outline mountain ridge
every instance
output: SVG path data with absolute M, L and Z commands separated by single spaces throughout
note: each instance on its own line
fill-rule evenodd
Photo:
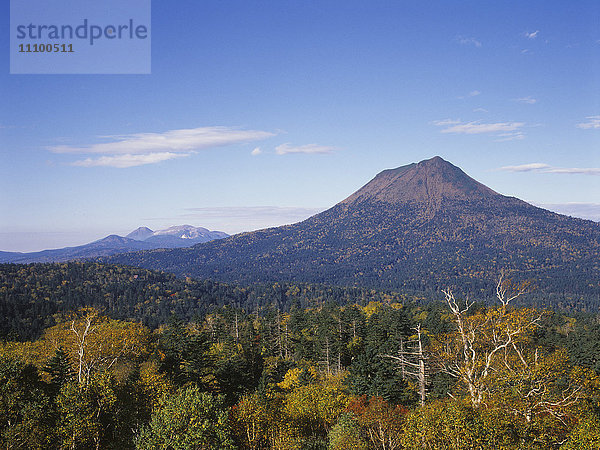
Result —
M 184 249 L 138 252 L 107 258 L 106 261 L 241 284 L 284 281 L 293 282 L 328 283 L 389 289 L 437 290 L 450 285 L 460 286 L 469 291 L 478 291 L 495 279 L 501 270 L 518 273 L 520 277 L 533 279 L 541 289 L 564 298 L 579 298 L 583 295 L 600 295 L 599 275 L 600 247 L 600 224 L 557 214 L 531 205 L 519 199 L 502 195 L 474 180 L 457 167 L 438 157 L 382 172 L 360 189 L 331 208 L 296 224 L 245 233 Z
M 166 248 L 177 248 L 189 246 L 202 242 L 207 242 L 214 239 L 220 239 L 228 236 L 225 232 L 211 231 L 205 228 L 188 225 L 169 227 L 164 230 L 153 231 L 146 227 L 139 227 L 124 237 L 113 234 L 87 244 L 57 249 L 49 249 L 36 252 L 21 253 L 17 252 L 0 252 L 0 263 L 60 262 L 79 259 L 87 259 L 94 258 L 139 250 L 148 250 Z M 178 237 L 184 233 L 186 238 Z

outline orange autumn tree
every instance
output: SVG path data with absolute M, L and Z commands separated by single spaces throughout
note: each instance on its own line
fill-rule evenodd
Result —
M 404 417 L 409 411 L 400 405 L 394 405 L 390 404 L 380 397 L 374 397 L 367 399 L 365 395 L 357 398 L 353 398 L 348 406 L 347 410 L 352 413 L 358 425 L 363 431 L 374 448 L 384 450 L 395 450 L 401 448 L 401 437 Z

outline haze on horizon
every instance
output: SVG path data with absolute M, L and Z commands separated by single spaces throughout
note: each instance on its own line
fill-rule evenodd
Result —
M 152 75 L 9 75 L 7 56 L 0 79 L 0 143 L 2 147 L 0 166 L 0 251 L 31 251 L 86 243 L 110 234 L 125 234 L 142 225 L 157 229 L 185 223 L 231 233 L 296 222 L 339 202 L 381 171 L 440 155 L 492 189 L 554 211 L 600 221 L 600 31 L 597 26 L 599 2 L 513 1 L 482 5 L 477 2 L 332 2 L 322 3 L 182 1 L 177 6 L 156 2 L 152 5 Z M 8 15 L 1 16 L 2 26 L 10 27 Z M 8 35 L 0 37 L 7 48 Z

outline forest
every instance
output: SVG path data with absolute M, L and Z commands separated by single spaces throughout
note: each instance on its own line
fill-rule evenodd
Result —
M 549 311 L 526 302 L 533 286 L 501 274 L 489 287 L 491 302 L 475 302 L 455 288 L 444 288 L 431 300 L 414 294 L 314 285 L 267 285 L 243 288 L 132 268 L 86 263 L 7 265 L 1 266 L 0 305 L 3 323 L 0 347 L 0 441 L 3 448 L 132 449 L 591 449 L 600 448 L 600 315 L 573 311 Z
M 190 276 L 246 286 L 262 283 L 310 283 L 331 284 L 387 290 L 424 292 L 429 296 L 435 296 L 448 285 L 456 286 L 463 293 L 487 299 L 490 285 L 501 269 L 513 272 L 516 276 L 535 281 L 536 289 L 528 296 L 542 306 L 597 312 L 600 307 L 600 286 L 597 281 L 600 268 L 600 224 L 571 218 L 537 208 L 517 199 L 495 195 L 493 199 L 445 200 L 432 212 L 427 203 L 396 203 L 362 201 L 349 205 L 341 204 L 296 224 L 241 234 L 188 248 L 144 251 L 114 255 L 100 261 L 166 271 L 181 276 Z

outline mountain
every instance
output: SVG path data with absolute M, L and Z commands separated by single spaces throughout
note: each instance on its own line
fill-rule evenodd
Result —
M 153 232 L 143 240 L 165 248 L 171 248 L 188 247 L 194 244 L 208 242 L 212 240 L 228 237 L 229 235 L 223 232 L 217 231 L 211 231 L 205 228 L 199 227 L 195 227 L 188 225 L 170 227 L 166 229 Z
M 116 235 L 110 235 L 97 241 L 79 246 L 28 253 L 0 252 L 0 263 L 8 262 L 12 263 L 55 262 L 83 259 L 88 259 L 141 250 L 187 247 L 199 243 L 227 237 L 226 233 L 208 230 L 204 228 L 184 225 L 157 231 L 153 231 L 146 227 L 140 227 L 123 237 Z
M 189 225 L 182 225 L 178 226 L 173 226 L 163 230 L 153 231 L 146 227 L 139 227 L 125 237 L 136 240 L 151 243 L 157 248 L 175 248 L 188 247 L 195 244 L 207 242 L 217 239 L 221 239 L 229 236 L 228 234 L 218 231 L 211 231 L 202 227 L 196 227 Z
M 136 250 L 145 250 L 157 248 L 152 245 L 147 243 L 141 242 L 115 235 L 110 235 L 104 238 L 85 245 L 55 249 L 26 253 L 17 253 L 6 257 L 0 254 L 0 262 L 22 263 L 39 262 L 59 262 L 71 260 L 91 258 L 111 255 L 122 252 L 130 252 Z
M 138 227 L 138 228 L 125 236 L 127 238 L 140 241 L 143 241 L 154 233 L 152 230 L 147 227 Z
M 600 224 L 557 214 L 531 205 L 519 199 L 502 195 L 474 180 L 457 167 L 439 157 L 427 160 L 382 172 L 366 185 L 333 207 L 300 223 L 242 234 L 188 248 L 130 253 L 105 259 L 107 261 L 169 271 L 179 275 L 189 275 L 245 284 L 282 281 L 368 286 L 390 289 L 410 289 L 418 291 L 439 291 L 442 287 L 455 286 L 463 292 L 481 292 L 491 286 L 502 269 L 521 279 L 532 279 L 538 292 L 564 302 L 577 302 L 589 298 L 600 299 Z

